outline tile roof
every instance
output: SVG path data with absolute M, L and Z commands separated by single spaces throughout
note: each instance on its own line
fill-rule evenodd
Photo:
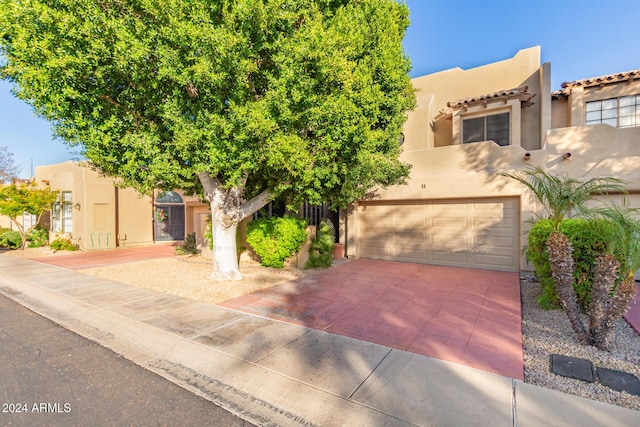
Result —
M 534 96 L 527 92 L 528 90 L 528 85 L 516 88 L 503 90 L 483 95 L 461 99 L 456 101 L 447 103 L 447 107 L 452 108 L 459 108 L 488 102 L 520 97 L 523 100 L 527 101 Z
M 629 71 L 611 74 L 603 76 L 595 77 L 569 82 L 565 82 L 561 84 L 562 89 L 552 92 L 552 97 L 568 96 L 572 88 L 577 87 L 586 87 L 601 86 L 607 84 L 617 83 L 634 80 L 636 78 L 640 78 L 640 69 L 639 69 Z

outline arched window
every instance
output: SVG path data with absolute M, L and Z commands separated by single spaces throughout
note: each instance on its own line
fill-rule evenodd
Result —
M 182 198 L 179 194 L 174 191 L 169 191 L 161 193 L 156 200 L 156 204 L 180 204 L 184 203 Z

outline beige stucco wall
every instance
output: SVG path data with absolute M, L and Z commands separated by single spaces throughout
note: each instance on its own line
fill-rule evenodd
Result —
M 528 84 L 530 93 L 538 93 L 542 84 L 541 80 L 546 74 L 540 68 L 540 47 L 532 47 L 518 52 L 513 58 L 466 70 L 455 68 L 416 78 L 411 81 L 416 90 L 417 108 L 409 114 L 404 130 L 405 140 L 403 147 L 405 151 L 411 151 L 450 145 L 454 143 L 452 138 L 457 132 L 451 119 L 439 117 L 439 111 L 447 106 L 447 102 L 452 102 L 460 99 L 487 94 Z M 536 104 L 521 111 L 523 125 L 530 131 L 523 142 L 525 148 L 539 147 L 540 135 L 539 125 L 540 104 L 536 98 Z
M 134 246 L 147 244 L 153 242 L 153 203 L 151 197 L 141 195 L 136 191 L 132 189 L 115 188 L 115 185 L 111 191 L 117 192 L 118 201 L 117 218 L 118 222 L 117 233 L 119 246 Z
M 71 233 L 67 233 L 64 237 L 70 237 L 83 250 L 92 250 L 113 248 L 117 245 L 145 244 L 153 242 L 153 230 L 150 224 L 152 216 L 151 197 L 141 196 L 133 189 L 116 189 L 112 179 L 101 176 L 95 171 L 70 161 L 59 164 L 35 167 L 35 180 L 40 187 L 48 186 L 52 191 L 72 191 L 73 214 L 72 212 L 73 229 Z M 61 234 L 52 233 L 49 239 L 53 240 Z
M 510 59 L 469 70 L 453 69 L 414 79 L 413 83 L 418 91 L 418 108 L 410 114 L 404 130 L 405 141 L 401 159 L 413 165 L 408 184 L 378 191 L 375 201 L 433 201 L 459 199 L 510 197 L 518 198 L 520 205 L 520 246 L 526 246 L 530 221 L 545 213 L 537 201 L 527 193 L 526 188 L 512 179 L 500 176 L 500 172 L 519 173 L 529 165 L 539 166 L 553 174 L 564 174 L 583 179 L 599 176 L 613 176 L 624 179 L 630 193 L 627 197 L 632 207 L 640 207 L 640 128 L 616 128 L 606 125 L 585 126 L 584 102 L 640 93 L 640 81 L 624 82 L 594 87 L 574 87 L 569 96 L 552 99 L 550 89 L 550 64 L 539 65 L 539 48 L 524 49 Z M 516 87 L 528 84 L 528 92 L 536 94 L 534 106 L 521 109 L 519 124 L 511 126 L 521 137 L 512 138 L 512 146 L 500 147 L 491 141 L 460 145 L 459 129 L 461 120 L 454 115 L 445 118 L 437 113 L 446 106 L 447 102 Z M 341 237 L 346 239 L 349 256 L 358 256 L 359 222 L 363 207 L 355 205 L 345 221 L 344 211 L 341 220 Z M 482 105 L 467 107 L 466 114 L 482 114 Z M 522 256 L 521 269 L 528 271 L 531 267 Z M 503 105 L 496 107 L 496 111 L 509 108 L 509 101 L 501 101 Z M 346 227 L 348 236 L 343 235 Z

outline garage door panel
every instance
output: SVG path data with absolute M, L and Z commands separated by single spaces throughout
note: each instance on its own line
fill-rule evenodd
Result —
M 511 267 L 513 260 L 512 256 L 504 256 L 484 254 L 473 254 L 472 259 L 473 264 L 483 265 L 489 267 Z M 493 269 L 498 269 L 496 268 L 490 268 Z
M 445 217 L 433 217 L 430 222 L 431 226 L 435 228 L 438 227 L 445 227 L 449 228 L 454 227 L 458 227 L 464 229 L 467 227 L 468 221 L 466 216 L 462 217 L 454 217 L 449 216 Z
M 518 198 L 496 198 L 494 199 L 473 199 L 446 201 L 400 203 L 385 205 L 373 205 L 366 208 L 360 217 L 360 255 L 364 257 L 457 266 L 513 271 L 519 270 L 519 224 L 520 218 Z
M 410 259 L 415 260 L 411 262 L 416 262 L 416 260 L 424 260 L 426 257 L 426 249 L 423 243 L 422 245 L 410 245 L 401 247 L 396 249 L 395 253 L 393 254 L 394 258 L 399 258 Z
M 372 257 L 391 256 L 391 245 L 386 242 L 378 240 L 367 240 L 362 242 L 362 255 L 365 257 Z
M 515 218 L 482 218 L 473 218 L 472 221 L 474 227 L 479 229 L 488 228 L 505 228 L 512 229 L 516 228 L 518 224 L 518 220 Z
M 473 251 L 490 250 L 506 248 L 512 253 L 514 248 L 514 242 L 513 238 L 507 236 L 503 237 L 487 236 L 479 239 L 474 239 L 473 247 Z
M 440 217 L 444 216 L 453 217 L 466 217 L 468 208 L 466 204 L 452 203 L 441 203 L 443 204 L 431 205 L 430 214 L 434 217 Z
M 431 253 L 431 260 L 435 263 L 446 265 L 466 265 L 468 256 L 467 252 L 450 252 L 433 250 Z

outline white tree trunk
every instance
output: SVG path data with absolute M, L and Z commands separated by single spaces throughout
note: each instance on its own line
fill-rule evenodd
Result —
M 210 277 L 214 280 L 218 281 L 237 280 L 241 280 L 242 276 L 239 270 L 236 242 L 237 223 L 226 227 L 220 218 L 221 212 L 214 213 L 219 210 L 214 207 L 212 202 L 212 227 L 213 249 L 213 272 Z
M 221 188 L 221 182 L 216 178 L 212 177 L 207 173 L 199 173 L 198 176 L 203 186 L 205 198 L 210 202 L 212 217 L 213 263 L 213 272 L 210 277 L 215 281 L 241 280 L 242 276 L 239 270 L 236 237 L 238 223 L 255 212 L 268 203 L 270 194 L 267 189 L 251 200 L 240 203 L 243 190 L 243 184 L 231 189 Z

